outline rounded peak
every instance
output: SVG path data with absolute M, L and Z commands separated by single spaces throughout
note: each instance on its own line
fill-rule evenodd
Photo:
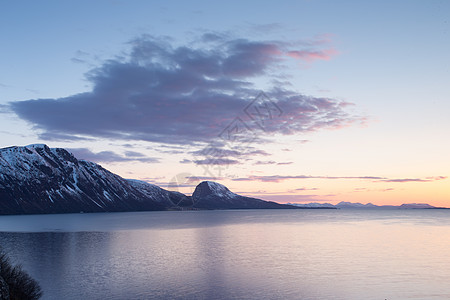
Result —
M 231 193 L 227 187 L 223 185 L 216 182 L 210 181 L 202 181 L 201 183 L 197 185 L 193 194 L 194 198 L 198 197 L 202 197 L 213 194 L 216 195 L 224 195 L 230 193 Z
M 219 183 L 212 181 L 203 181 L 197 186 L 203 186 L 207 187 L 212 190 L 227 190 L 228 192 L 228 188 L 225 186 Z
M 203 181 L 199 183 L 202 184 L 209 184 L 207 185 L 211 184 L 215 184 L 220 185 L 219 183 L 212 181 Z

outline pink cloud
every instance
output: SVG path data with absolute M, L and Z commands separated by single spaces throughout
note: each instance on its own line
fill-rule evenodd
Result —
M 447 177 L 445 176 L 434 176 L 436 177 L 417 178 L 410 178 L 392 179 L 385 179 L 380 181 L 389 182 L 403 183 L 408 182 L 427 182 L 443 180 L 447 179 Z
M 297 50 L 289 51 L 287 52 L 287 56 L 291 57 L 291 58 L 303 60 L 309 62 L 311 62 L 317 60 L 330 60 L 331 58 L 339 53 L 336 49 L 332 48 L 328 49 L 322 50 Z

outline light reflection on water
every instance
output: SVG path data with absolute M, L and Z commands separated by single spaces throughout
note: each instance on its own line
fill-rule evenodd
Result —
M 17 262 L 21 262 L 26 270 L 39 281 L 45 293 L 43 299 L 450 299 L 450 289 L 448 282 L 450 275 L 450 210 L 401 210 L 389 211 L 349 210 L 243 210 L 237 211 L 163 212 L 55 215 L 37 216 L 0 216 L 0 245 Z

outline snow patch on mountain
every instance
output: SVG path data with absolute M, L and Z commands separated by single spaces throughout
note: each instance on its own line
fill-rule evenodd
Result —
M 295 207 L 308 208 L 334 208 L 336 207 L 332 204 L 328 203 L 287 203 L 290 205 L 297 206 Z
M 43 144 L 33 144 L 23 147 L 16 146 L 0 149 L 0 214 L 61 213 L 90 212 L 127 211 L 170 210 L 193 209 L 231 209 L 280 208 L 293 208 L 293 207 L 259 199 L 246 197 L 235 194 L 222 184 L 210 181 L 204 181 L 197 186 L 192 196 L 187 196 L 178 192 L 168 191 L 147 182 L 136 180 L 127 180 L 108 171 L 98 164 L 84 160 L 79 160 L 63 148 L 50 148 Z
M 96 163 L 83 160 L 78 160 L 69 152 L 61 148 L 51 148 L 42 144 L 33 144 L 23 147 L 16 146 L 0 149 L 0 197 L 3 201 L 0 205 L 0 213 L 30 213 L 55 212 L 100 211 L 114 211 L 163 209 L 158 197 L 150 197 L 141 191 L 133 187 L 124 179 L 119 176 L 108 171 Z

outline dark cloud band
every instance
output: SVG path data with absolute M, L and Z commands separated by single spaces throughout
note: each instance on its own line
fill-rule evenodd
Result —
M 148 157 L 142 153 L 131 151 L 126 151 L 124 156 L 116 153 L 112 151 L 103 151 L 95 153 L 90 150 L 86 148 L 68 148 L 67 150 L 74 154 L 78 159 L 82 159 L 99 163 L 101 162 L 105 163 L 124 162 L 130 162 L 155 163 L 159 163 L 159 158 L 152 157 Z
M 117 138 L 128 140 L 138 140 L 181 145 L 207 142 L 214 138 L 240 114 L 259 93 L 254 84 L 256 78 L 281 76 L 280 72 L 286 61 L 294 59 L 306 61 L 317 59 L 329 59 L 334 52 L 329 48 L 323 50 L 323 44 L 308 45 L 308 49 L 299 49 L 301 43 L 289 43 L 281 41 L 254 41 L 246 39 L 234 39 L 224 35 L 207 34 L 186 46 L 176 46 L 168 39 L 149 36 L 143 36 L 132 41 L 130 54 L 125 58 L 111 59 L 89 72 L 85 78 L 92 83 L 93 91 L 56 99 L 37 99 L 9 103 L 11 108 L 19 117 L 29 122 L 47 139 L 77 140 L 88 137 Z M 266 124 L 264 130 L 267 135 L 276 134 L 286 135 L 343 126 L 358 119 L 347 113 L 346 109 L 349 104 L 335 99 L 310 97 L 281 86 L 267 87 L 266 93 L 279 110 L 279 117 Z M 255 125 L 258 120 L 248 119 L 250 125 Z

